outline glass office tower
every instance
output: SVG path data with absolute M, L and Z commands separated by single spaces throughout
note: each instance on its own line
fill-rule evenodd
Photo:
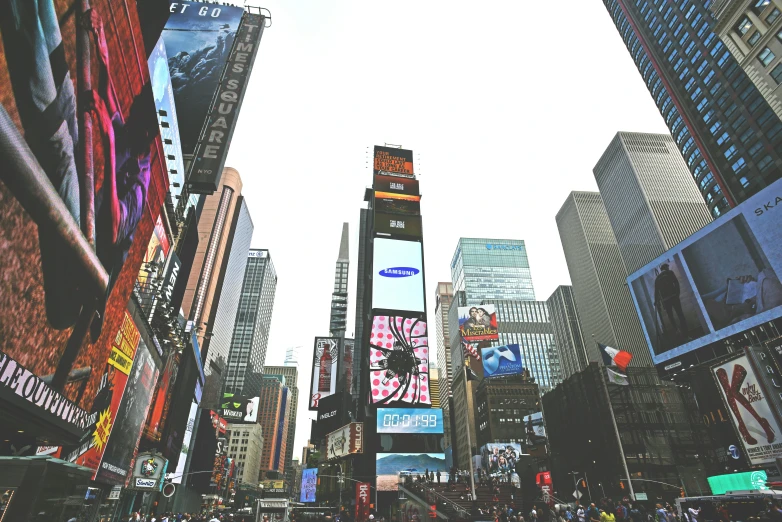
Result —
M 714 22 L 708 8 L 710 0 L 604 0 L 605 5 L 640 72 L 713 216 L 718 216 L 728 208 L 738 204 L 779 178 L 782 168 L 782 123 L 750 79 L 712 29 Z

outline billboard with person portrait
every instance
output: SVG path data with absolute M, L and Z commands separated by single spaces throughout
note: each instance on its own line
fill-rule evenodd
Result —
M 782 200 L 782 180 L 779 180 L 711 223 L 630 276 L 627 280 L 655 363 L 660 364 L 778 317 L 782 314 L 782 244 L 779 240 L 779 231 L 782 227 L 782 212 L 778 207 Z
M 227 422 L 240 424 L 245 423 L 256 423 L 258 414 L 259 402 L 259 397 L 253 397 L 230 393 L 224 393 L 221 403 L 220 414 Z
M 23 0 L 0 1 L 0 33 L 5 67 L 0 67 L 0 136 L 6 145 L 0 149 L 0 245 L 0 273 L 14 275 L 0 280 L 0 333 L 3 368 L 19 367 L 37 392 L 30 397 L 57 396 L 69 412 L 64 416 L 18 394 L 0 382 L 0 408 L 8 402 L 60 430 L 49 440 L 66 439 L 72 445 L 95 427 L 98 417 L 88 413 L 103 384 L 103 369 L 125 312 L 152 230 L 165 201 L 168 182 L 141 27 L 136 2 L 117 10 L 109 0 L 94 0 L 85 14 L 74 0 L 40 0 L 34 4 Z M 78 64 L 88 51 L 92 58 L 81 68 Z M 88 49 L 77 42 L 87 42 Z
M 490 476 L 494 476 L 502 474 L 511 473 L 515 472 L 517 462 L 522 453 L 521 445 L 515 442 L 498 442 L 484 445 L 481 449 L 481 463 L 485 472 Z
M 524 416 L 523 418 L 526 434 L 527 444 L 532 446 L 540 444 L 545 444 L 547 440 L 545 426 L 542 412 L 537 412 Z
M 498 325 L 495 306 L 488 304 L 484 305 L 458 308 L 458 315 L 459 327 L 463 340 L 470 342 L 499 340 L 498 329 Z
M 521 375 L 524 371 L 523 362 L 523 358 L 518 344 L 511 344 L 502 346 L 481 348 L 481 358 L 483 366 L 483 373 L 485 378 L 498 377 L 504 377 L 517 375 Z

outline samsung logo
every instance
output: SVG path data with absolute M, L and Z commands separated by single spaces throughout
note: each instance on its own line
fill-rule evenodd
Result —
M 518 250 L 522 251 L 526 248 L 522 245 L 513 245 L 491 244 L 486 244 L 486 250 Z
M 409 267 L 390 267 L 392 268 L 383 269 L 379 271 L 379 275 L 386 277 L 396 278 L 403 277 L 408 277 L 416 275 L 421 271 L 415 268 Z

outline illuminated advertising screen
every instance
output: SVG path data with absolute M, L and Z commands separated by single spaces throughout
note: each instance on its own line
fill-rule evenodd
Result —
M 481 348 L 481 356 L 484 372 L 484 377 L 501 377 L 519 375 L 523 374 L 523 358 L 518 344 L 511 344 L 502 346 Z
M 375 212 L 374 217 L 374 230 L 378 235 L 403 236 L 414 238 L 422 238 L 422 224 L 421 215 L 417 216 L 397 214 L 392 214 L 380 212 Z
M 504 474 L 508 472 L 514 472 L 516 468 L 516 464 L 522 452 L 521 444 L 513 442 L 498 442 L 484 445 L 481 449 L 481 463 L 485 472 L 490 475 L 499 474 Z
M 461 335 L 464 340 L 470 342 L 494 340 L 499 340 L 498 327 L 495 305 L 485 305 L 466 307 L 458 307 L 458 318 Z
M 420 408 L 377 408 L 377 433 L 398 434 L 396 433 L 413 434 L 443 434 L 443 421 L 442 410 L 437 408 L 422 409 Z
M 627 280 L 655 363 L 659 364 L 729 336 L 766 322 L 782 315 L 782 286 L 779 277 L 782 272 L 782 244 L 779 240 L 779 232 L 782 228 L 782 213 L 774 211 L 775 203 L 782 195 L 782 180 L 774 183 L 705 227 L 630 276 Z
M 413 154 L 411 150 L 391 147 L 379 146 L 374 146 L 374 175 L 387 175 L 410 178 L 414 178 L 413 161 Z
M 417 312 L 425 312 L 424 297 L 422 246 L 418 242 L 379 238 L 375 238 L 374 245 L 372 291 L 372 309 L 399 310 Z
M 373 190 L 380 192 L 389 192 L 414 195 L 419 195 L 419 183 L 417 180 L 408 178 L 401 178 L 397 176 L 379 175 L 375 175 L 373 183 Z
M 378 453 L 405 453 L 412 452 L 439 453 L 445 451 L 445 445 L 444 434 L 431 434 L 411 433 L 399 434 L 384 434 L 378 434 L 373 440 L 377 443 L 373 445 Z
M 396 214 L 401 214 L 411 216 L 416 216 L 420 215 L 420 196 L 416 196 L 381 192 L 375 192 L 375 204 L 374 208 L 376 212 Z
M 4 64 L 0 69 L 0 134 L 16 144 L 14 165 L 4 156 L 0 170 L 0 239 L 0 273 L 14 275 L 0 279 L 0 365 L 4 371 L 18 370 L 21 385 L 9 389 L 7 377 L 0 378 L 0 400 L 44 423 L 55 424 L 71 445 L 96 427 L 92 404 L 104 384 L 104 366 L 124 316 L 152 231 L 165 200 L 169 182 L 163 157 L 152 87 L 136 3 L 131 1 L 121 9 L 108 0 L 90 1 L 90 19 L 94 21 L 94 29 L 75 30 L 75 3 L 43 0 L 12 16 L 12 6 L 32 5 L 26 2 L 3 3 L 8 7 L 0 17 Z M 82 69 L 76 39 L 87 30 L 93 55 L 89 67 Z M 83 70 L 87 75 L 95 96 L 81 96 L 73 89 Z M 91 114 L 92 130 L 88 136 L 80 120 Z M 54 398 L 64 403 L 63 409 L 46 407 Z M 36 182 L 24 175 L 39 172 Z M 77 373 L 82 379 L 76 382 L 68 380 Z M 32 395 L 20 393 L 34 388 Z M 110 80 L 113 90 L 105 87 Z
M 359 453 L 363 453 L 363 424 L 354 422 L 328 434 L 327 437 L 327 458 L 330 459 L 338 458 L 350 454 Z
M 162 35 L 165 44 L 179 125 L 182 151 L 186 154 L 193 153 L 232 48 L 244 10 L 238 7 L 207 3 L 172 2 L 171 13 Z
M 537 412 L 532 414 L 524 416 L 523 420 L 526 432 L 527 444 L 532 445 L 542 444 L 546 442 L 546 434 L 543 416 L 542 412 Z
M 774 463 L 776 458 L 782 457 L 782 447 L 777 443 L 779 435 L 782 431 L 772 411 L 772 405 L 759 377 L 753 369 L 746 354 L 727 362 L 713 367 L 712 371 L 720 390 L 721 396 L 744 449 L 744 454 L 752 466 Z
M 767 489 L 767 473 L 763 470 L 756 470 L 756 471 L 736 473 L 707 477 L 707 479 L 713 495 L 722 495 L 729 491 L 738 491 L 761 490 Z
M 426 322 L 418 317 L 401 316 L 374 316 L 370 336 L 370 391 L 373 405 L 431 405 L 429 385 L 429 351 Z
M 198 404 L 194 401 L 191 405 L 185 429 L 183 441 L 172 482 L 179 485 L 182 481 L 188 453 L 190 450 L 190 445 L 194 429 L 195 419 L 198 408 Z
M 336 389 L 339 367 L 339 338 L 331 338 L 317 337 L 315 339 L 313 353 L 313 368 L 310 392 L 309 409 L 313 411 L 318 409 L 319 401 L 334 394 Z
M 444 453 L 376 453 L 377 491 L 398 491 L 399 474 L 412 476 L 423 475 L 427 469 L 431 472 L 447 472 Z
M 302 478 L 300 492 L 300 502 L 305 503 L 316 502 L 317 476 L 318 472 L 318 468 L 302 469 Z
M 227 422 L 234 423 L 256 423 L 258 414 L 259 404 L 259 397 L 251 397 L 230 393 L 224 393 L 221 404 L 220 414 Z

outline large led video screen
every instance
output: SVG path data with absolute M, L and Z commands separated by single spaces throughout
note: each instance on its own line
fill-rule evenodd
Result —
M 376 212 L 396 214 L 401 214 L 411 216 L 415 216 L 420 215 L 420 196 L 406 195 L 375 191 L 375 203 L 374 208 Z
M 118 8 L 107 0 L 91 0 L 89 15 L 82 15 L 74 0 L 28 2 L 21 0 L 0 1 L 0 28 L 4 66 L 0 68 L 0 134 L 15 146 L 4 149 L 0 170 L 0 273 L 8 276 L 0 279 L 0 362 L 4 370 L 16 369 L 31 394 L 18 393 L 0 380 L 0 401 L 11 403 L 44 422 L 57 424 L 62 431 L 72 444 L 88 431 L 93 431 L 99 415 L 91 407 L 103 385 L 104 367 L 122 321 L 155 223 L 165 201 L 168 182 L 140 20 L 135 1 Z M 85 72 L 94 90 L 77 94 L 73 88 L 81 73 L 77 35 L 85 32 L 91 43 L 92 59 Z M 63 402 L 62 410 L 44 407 L 54 399 Z M 86 120 L 92 121 L 88 134 L 83 124 Z M 15 159 L 8 160 L 11 149 Z
M 394 434 L 442 434 L 444 431 L 442 410 L 438 408 L 430 408 L 426 409 L 418 408 L 377 408 L 376 416 L 377 420 L 377 433 Z
M 381 238 L 374 239 L 373 266 L 372 308 L 376 309 L 418 312 L 425 312 L 423 272 L 422 245 L 418 242 Z
M 527 444 L 534 445 L 545 443 L 547 439 L 546 434 L 544 421 L 542 412 L 537 412 L 524 416 L 523 420 L 526 432 L 526 436 Z
M 429 351 L 426 322 L 418 317 L 400 316 L 374 316 L 370 333 L 370 390 L 372 403 L 378 405 L 397 405 L 402 406 L 431 404 L 431 397 L 429 387 Z
M 779 239 L 782 228 L 782 211 L 775 207 L 782 202 L 782 179 L 758 193 L 628 277 L 628 282 L 655 364 L 659 364 L 773 319 L 782 315 L 782 287 L 779 276 L 782 272 L 782 243 Z
M 411 150 L 382 146 L 374 146 L 374 175 L 387 175 L 414 178 L 413 161 L 413 154 Z
M 524 370 L 523 363 L 523 358 L 518 344 L 511 344 L 502 346 L 481 348 L 481 356 L 485 378 L 514 376 L 522 374 Z
M 520 456 L 523 452 L 520 444 L 515 442 L 498 442 L 487 444 L 481 447 L 481 463 L 485 472 L 490 475 L 510 473 L 515 472 L 517 462 Z
M 419 183 L 417 180 L 408 178 L 401 178 L 396 176 L 382 175 L 375 175 L 373 182 L 373 190 L 381 192 L 390 192 L 414 195 L 419 195 Z
M 317 337 L 314 342 L 312 371 L 310 392 L 309 409 L 313 411 L 317 410 L 319 401 L 334 394 L 336 389 L 339 367 L 339 338 L 333 338 Z
M 305 503 L 316 502 L 316 496 L 318 468 L 302 469 L 302 476 L 300 492 L 300 502 Z
M 419 475 L 423 476 L 426 470 L 436 473 L 440 472 L 442 477 L 443 472 L 447 472 L 444 453 L 376 453 L 377 491 L 397 491 L 401 472 L 401 480 L 406 476 L 414 478 Z
M 377 235 L 402 236 L 418 239 L 422 237 L 422 220 L 420 215 L 415 216 L 409 215 L 392 214 L 380 212 L 375 212 L 374 217 L 374 229 Z
M 256 423 L 257 421 L 259 406 L 259 397 L 252 397 L 229 393 L 224 393 L 221 404 L 220 414 L 227 422 L 240 424 L 243 423 Z
M 494 305 L 487 304 L 485 305 L 466 307 L 458 307 L 458 315 L 459 327 L 462 338 L 468 342 L 499 340 L 496 310 Z

